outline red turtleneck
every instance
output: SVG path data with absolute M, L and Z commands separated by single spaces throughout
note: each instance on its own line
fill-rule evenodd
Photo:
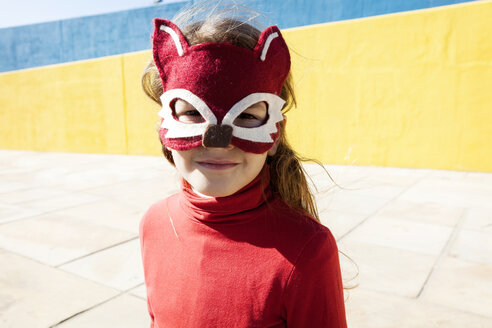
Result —
M 151 327 L 310 327 L 346 327 L 343 293 L 336 242 L 329 230 L 313 220 L 290 209 L 279 199 L 272 195 L 259 176 L 247 186 L 232 196 L 215 198 L 202 198 L 184 185 L 181 192 L 154 204 L 145 215 L 140 224 L 140 234 L 149 312 L 152 320 Z

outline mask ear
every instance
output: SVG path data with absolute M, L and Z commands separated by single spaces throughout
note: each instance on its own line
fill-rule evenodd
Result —
M 290 69 L 290 57 L 289 50 L 277 26 L 270 26 L 261 33 L 257 44 L 254 50 L 261 61 L 266 63 L 270 66 L 276 67 L 278 69 L 278 73 L 282 76 L 286 77 Z
M 154 61 L 160 73 L 161 77 L 165 76 L 163 70 L 165 63 L 170 57 L 181 56 L 188 50 L 189 45 L 186 39 L 178 27 L 169 20 L 155 18 L 154 23 L 155 29 L 152 37 L 153 53 Z

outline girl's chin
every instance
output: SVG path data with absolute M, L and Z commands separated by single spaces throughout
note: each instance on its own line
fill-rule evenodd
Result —
M 231 195 L 238 191 L 238 190 L 242 188 L 237 188 L 237 186 L 219 186 L 216 184 L 212 185 L 214 186 L 200 186 L 197 188 L 193 187 L 193 191 L 199 195 L 205 197 L 226 197 Z

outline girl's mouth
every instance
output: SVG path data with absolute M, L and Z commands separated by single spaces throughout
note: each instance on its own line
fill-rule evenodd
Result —
M 236 166 L 240 164 L 238 163 L 227 161 L 226 161 L 204 160 L 206 161 L 197 161 L 198 165 L 208 169 L 219 170 L 221 170 L 231 168 Z

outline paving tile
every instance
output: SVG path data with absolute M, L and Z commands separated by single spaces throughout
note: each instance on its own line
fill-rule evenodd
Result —
M 74 165 L 74 164 L 83 165 L 87 163 L 100 160 L 100 158 L 96 155 L 91 154 L 75 153 L 43 152 L 31 151 L 18 151 L 16 155 L 15 150 L 13 156 L 9 156 L 4 153 L 0 154 L 1 157 L 8 156 L 8 163 L 12 166 L 27 168 L 33 168 L 37 169 L 58 166 L 63 166 L 67 164 Z
M 339 186 L 344 187 L 362 178 L 364 173 L 359 170 L 355 170 L 351 167 L 328 165 L 321 166 L 317 164 L 308 163 L 304 163 L 303 166 L 308 174 L 308 183 L 316 185 L 312 190 L 326 191 Z
M 51 153 L 0 150 L 0 247 L 30 258 L 21 257 L 0 249 L 0 327 L 47 327 L 82 311 L 83 312 L 59 325 L 65 327 L 147 327 L 148 323 L 145 302 L 146 294 L 137 237 L 140 218 L 152 203 L 178 190 L 179 184 L 175 170 L 161 157 L 94 154 Z M 347 287 L 359 283 L 360 287 L 350 291 L 347 306 L 350 327 L 491 327 L 491 316 L 486 305 L 491 303 L 490 233 L 492 225 L 492 173 L 339 165 L 324 165 L 333 179 L 344 188 L 337 187 L 323 168 L 313 164 L 303 164 L 320 190 L 316 195 L 322 220 L 337 237 L 343 236 L 338 246 L 359 266 L 359 277 L 349 280 L 358 270 L 341 252 L 342 270 Z M 430 273 L 430 278 L 420 298 L 415 298 L 423 287 Z M 437 260 L 445 244 L 447 257 Z M 111 292 L 103 297 L 98 294 L 101 290 Z M 41 263 L 60 266 L 55 269 Z M 449 241 L 452 229 L 457 231 Z M 125 294 L 117 296 L 124 289 Z
M 409 187 L 408 186 L 414 182 L 415 178 L 411 177 L 398 176 L 394 179 L 387 181 L 382 177 L 373 176 L 369 177 L 362 177 L 355 181 L 338 186 L 328 179 L 324 178 L 325 182 L 320 184 L 317 176 L 315 183 L 319 190 L 314 194 L 321 210 L 334 209 L 349 210 L 348 207 L 356 208 L 357 212 L 362 210 L 365 214 L 372 212 L 383 205 L 388 201 L 396 197 Z
M 490 186 L 492 185 L 492 173 L 488 172 L 467 172 L 465 179 L 468 181 L 472 182 L 476 182 Z
M 54 167 L 42 169 L 43 168 L 16 168 L 11 172 L 0 172 L 1 180 L 9 181 L 13 181 L 19 183 L 27 185 L 31 188 L 38 187 L 51 187 L 61 183 L 59 182 L 64 180 L 64 176 L 71 173 L 73 169 L 67 168 L 54 168 Z
M 469 172 L 463 171 L 445 170 L 441 170 L 434 169 L 430 170 L 432 178 L 442 179 L 443 180 L 458 181 L 463 180 L 468 178 Z
M 90 189 L 85 191 L 87 193 L 108 199 L 112 199 L 139 206 L 142 209 L 147 209 L 154 203 L 178 191 L 179 189 L 179 181 L 176 174 L 167 178 L 157 179 L 152 179 L 132 181 L 121 183 L 106 187 Z
M 90 167 L 103 167 L 111 169 L 119 168 L 128 169 L 142 168 L 143 167 L 159 166 L 168 164 L 167 160 L 162 156 L 127 155 L 119 154 L 89 154 L 90 158 L 94 160 L 90 163 Z
M 43 154 L 37 153 L 29 155 L 37 159 L 29 161 L 26 157 L 26 164 L 19 160 L 11 165 L 8 172 L 3 172 L 0 168 L 0 176 L 7 176 L 9 180 L 27 183 L 32 186 L 55 186 L 74 191 L 117 183 L 128 180 L 155 177 L 175 170 L 163 158 L 148 156 L 137 156 L 89 154 L 49 153 Z
M 420 300 L 396 296 L 365 290 L 361 288 L 357 288 L 348 292 L 349 296 L 346 302 L 347 319 L 349 327 L 379 328 L 450 328 L 462 328 L 466 327 L 481 328 L 487 328 L 492 327 L 492 319 L 490 318 L 455 310 Z
M 31 168 L 9 167 L 2 167 L 0 171 L 0 177 L 2 181 L 7 181 L 21 183 L 29 185 L 29 187 L 33 187 L 33 180 L 32 178 L 35 174 Z
M 349 231 L 357 226 L 360 222 L 364 221 L 368 217 L 365 215 L 345 212 L 343 211 L 325 211 L 320 213 L 320 222 L 330 229 L 333 234 L 337 239 L 343 236 Z
M 407 189 L 407 185 L 394 185 L 374 182 L 369 184 L 361 181 L 351 184 L 344 189 L 339 192 L 344 193 L 352 197 L 365 198 L 363 197 L 376 198 L 382 198 L 388 200 L 394 199 L 400 194 Z
M 55 266 L 95 251 L 121 242 L 136 236 L 135 234 L 125 231 L 113 229 L 107 227 L 86 222 L 81 219 L 48 213 L 43 215 L 24 219 L 0 225 L 0 247 L 15 253 L 23 255 L 43 263 Z
M 470 229 L 482 231 L 486 230 L 488 231 L 492 230 L 492 209 L 488 208 L 480 207 L 471 207 L 473 208 L 468 208 L 465 214 L 463 225 L 462 227 L 466 229 Z
M 79 218 L 85 222 L 91 223 L 121 230 L 129 231 L 138 234 L 140 220 L 143 216 L 146 210 L 141 207 L 120 201 L 116 200 L 101 200 L 98 201 L 53 212 L 54 214 Z
M 307 162 L 302 164 L 306 171 L 312 178 L 319 179 L 324 179 L 326 178 L 331 181 L 330 176 L 336 183 L 343 184 L 347 184 L 360 179 L 363 178 L 365 173 L 361 170 L 353 166 L 333 165 L 323 165 L 323 167 L 317 164 Z
M 68 317 L 117 295 L 117 291 L 112 289 L 62 271 L 13 254 L 5 251 L 0 250 L 0 262 L 2 266 L 0 273 L 0 323 L 2 328 L 37 327 L 48 327 L 57 323 Z
M 2 175 L 1 169 L 0 171 L 0 196 L 4 193 L 33 188 L 33 185 L 29 183 L 23 183 L 16 181 L 9 181 L 5 179 L 2 178 L 9 175 L 8 174 Z
M 57 326 L 57 328 L 76 328 L 99 327 L 137 328 L 146 327 L 150 327 L 150 317 L 147 311 L 147 305 L 145 301 L 130 295 L 124 294 L 90 310 L 74 317 Z
M 41 187 L 39 188 L 35 188 L 25 189 L 17 191 L 13 191 L 4 193 L 0 193 L 0 203 L 7 204 L 17 204 L 35 200 L 45 199 L 63 196 L 68 192 L 60 189 L 53 188 Z
M 65 194 L 52 197 L 48 198 L 22 202 L 21 204 L 30 208 L 43 210 L 46 211 L 50 211 L 67 208 L 96 201 L 102 198 L 97 196 L 88 194 L 71 192 L 66 192 Z
M 464 311 L 487 317 L 492 317 L 490 306 L 492 303 L 492 265 L 465 261 L 448 257 L 444 259 L 436 269 L 424 290 L 423 295 L 423 299 L 430 302 L 446 306 L 460 311 Z
M 386 205 L 389 200 L 385 198 L 374 197 L 374 195 L 363 195 L 349 191 L 344 190 L 333 193 L 316 195 L 316 199 L 319 211 L 321 212 L 335 210 L 340 211 L 344 211 L 349 213 L 365 215 L 372 215 Z
M 9 163 L 21 156 L 23 156 L 27 153 L 31 153 L 30 152 L 22 150 L 14 150 L 0 149 L 0 164 L 2 165 L 5 163 Z
M 0 204 L 0 224 L 30 217 L 34 216 L 39 215 L 45 212 L 45 210 L 40 209 L 28 208 L 24 206 L 20 205 L 12 205 Z
M 409 221 L 435 224 L 453 227 L 455 226 L 465 213 L 465 208 L 460 207 L 429 202 L 422 202 L 408 201 L 400 199 L 395 199 L 389 203 L 379 212 L 374 217 L 385 217 L 389 218 L 409 220 Z
M 146 300 L 147 296 L 146 287 L 144 283 L 128 291 L 128 293 L 129 293 L 142 299 Z
M 58 181 L 57 186 L 70 190 L 77 191 L 113 185 L 119 183 L 134 180 L 141 180 L 153 178 L 158 178 L 165 175 L 167 171 L 163 168 L 145 167 L 138 167 L 137 162 L 134 168 L 128 167 L 129 168 L 102 166 L 104 167 L 88 168 L 71 173 Z
M 124 291 L 132 288 L 144 282 L 144 280 L 139 240 L 136 239 L 96 253 L 78 260 L 66 264 L 59 267 L 61 269 L 78 275 L 100 283 L 110 287 Z
M 350 169 L 350 171 L 360 172 L 360 175 L 365 178 L 375 177 L 381 181 L 393 181 L 398 178 L 406 179 L 411 178 L 419 179 L 425 177 L 432 170 L 424 169 L 402 168 L 392 167 L 388 171 L 388 167 L 378 166 L 348 166 Z
M 388 171 L 385 173 L 383 172 L 376 174 L 364 176 L 364 177 L 350 184 L 348 188 L 369 188 L 381 186 L 406 187 L 408 187 L 414 184 L 418 181 L 422 179 L 422 175 L 408 174 L 396 174 L 401 172 Z
M 433 178 L 427 178 L 412 186 L 399 197 L 404 200 L 423 202 L 431 202 L 448 205 L 464 207 L 483 207 L 492 209 L 492 186 L 479 181 L 455 180 L 449 180 Z
M 486 264 L 492 265 L 492 229 L 489 231 L 461 230 L 458 234 L 457 238 L 454 240 L 449 253 L 450 256 L 465 260 L 478 262 Z
M 374 188 L 382 188 L 382 190 L 387 187 L 406 187 L 411 185 L 427 174 L 429 170 L 423 170 L 396 168 L 391 169 L 378 167 L 360 166 L 324 165 L 329 175 L 317 164 L 307 163 L 303 165 L 310 176 L 314 179 L 317 186 L 323 191 L 339 184 L 343 189 L 352 190 L 374 190 Z M 393 190 L 400 191 L 402 188 L 394 188 Z M 334 182 L 329 177 L 333 178 Z M 382 195 L 377 196 L 382 198 Z
M 393 295 L 397 295 L 411 297 L 416 297 L 419 293 L 430 272 L 436 260 L 435 256 L 426 255 L 394 248 L 380 246 L 368 243 L 356 242 L 348 242 L 343 240 L 339 244 L 340 258 L 345 285 L 352 286 L 359 284 L 361 288 L 388 293 Z
M 392 218 L 380 217 L 371 217 L 345 237 L 345 240 L 371 243 L 377 245 L 396 248 L 430 255 L 436 255 L 440 254 L 451 235 L 453 229 L 445 226 L 400 219 L 396 220 Z

